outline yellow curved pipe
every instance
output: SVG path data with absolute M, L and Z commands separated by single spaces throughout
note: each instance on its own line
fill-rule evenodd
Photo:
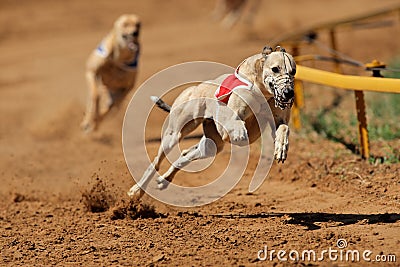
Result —
M 368 77 L 360 76 L 344 75 L 311 68 L 299 65 L 297 65 L 297 70 L 296 79 L 313 83 L 336 87 L 348 90 L 372 91 L 379 92 L 400 93 L 400 79 Z

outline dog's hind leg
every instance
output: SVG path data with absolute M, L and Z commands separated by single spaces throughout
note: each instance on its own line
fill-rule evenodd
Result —
M 86 72 L 86 78 L 89 90 L 88 100 L 87 104 L 84 118 L 81 124 L 81 128 L 86 132 L 90 132 L 96 129 L 97 126 L 108 112 L 113 105 L 114 101 L 111 93 L 100 77 L 97 76 L 95 72 L 90 70 Z
M 170 134 L 166 134 L 162 139 L 157 155 L 153 161 L 148 167 L 144 173 L 141 179 L 127 192 L 130 197 L 134 197 L 141 198 L 144 193 L 144 189 L 147 185 L 150 180 L 158 170 L 162 161 L 165 157 L 165 155 L 169 153 L 174 146 L 179 142 L 179 136 L 175 132 Z
M 161 163 L 167 154 L 177 145 L 180 140 L 194 130 L 199 125 L 201 120 L 193 120 L 188 123 L 178 132 L 176 129 L 178 125 L 175 120 L 164 133 L 157 155 L 151 164 L 150 164 L 137 184 L 132 187 L 128 192 L 129 197 L 135 197 L 141 198 L 144 193 L 144 189 L 147 185 L 150 180 L 159 169 Z
M 99 99 L 98 106 L 99 104 L 98 110 L 99 116 L 102 117 L 106 115 L 108 113 L 112 106 L 114 102 L 111 93 L 104 84 L 101 83 L 99 86 Z
M 173 178 L 179 170 L 187 165 L 191 162 L 199 159 L 203 159 L 208 158 L 214 156 L 219 153 L 223 149 L 224 143 L 216 128 L 214 121 L 211 119 L 207 119 L 203 121 L 203 125 L 204 135 L 201 139 L 199 143 L 182 152 L 179 158 L 176 160 L 165 174 L 157 178 L 158 188 L 163 189 L 167 187 L 169 182 L 171 182 Z
M 96 126 L 96 123 L 98 112 L 99 92 L 98 92 L 96 76 L 94 72 L 92 71 L 87 71 L 86 74 L 86 78 L 89 89 L 89 95 L 88 97 L 85 115 L 81 125 L 82 130 L 86 132 L 90 132 L 94 130 Z

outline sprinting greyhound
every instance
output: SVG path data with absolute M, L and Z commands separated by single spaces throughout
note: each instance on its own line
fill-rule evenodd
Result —
M 288 126 L 291 108 L 294 101 L 294 78 L 296 71 L 296 64 L 292 56 L 282 48 L 278 47 L 273 51 L 271 47 L 266 46 L 263 51 L 244 60 L 237 68 L 233 77 L 228 75 L 232 82 L 240 85 L 231 92 L 225 92 L 222 86 L 228 77 L 222 83 L 216 93 L 216 84 L 221 84 L 221 77 L 211 82 L 204 82 L 198 85 L 187 88 L 176 98 L 172 106 L 167 105 L 159 97 L 152 97 L 153 101 L 161 108 L 170 113 L 169 123 L 162 137 L 157 156 L 147 169 L 138 183 L 129 190 L 128 196 L 140 198 L 144 193 L 144 189 L 159 168 L 162 161 L 165 157 L 179 141 L 194 130 L 202 123 L 204 134 L 199 143 L 182 152 L 180 156 L 172 165 L 165 174 L 156 178 L 159 189 L 165 189 L 180 169 L 195 160 L 211 157 L 222 150 L 226 142 L 241 146 L 250 144 L 257 140 L 261 134 L 256 118 L 257 112 L 261 114 L 262 110 L 255 111 L 250 108 L 248 103 L 260 99 L 267 101 L 272 112 L 276 128 L 274 156 L 277 161 L 283 163 L 287 157 L 289 130 Z M 219 112 L 224 112 L 224 108 L 232 111 L 225 116 L 218 115 L 218 123 L 215 122 L 215 106 L 210 105 L 220 105 Z M 205 99 L 215 99 L 216 95 L 219 100 L 213 101 L 205 101 Z

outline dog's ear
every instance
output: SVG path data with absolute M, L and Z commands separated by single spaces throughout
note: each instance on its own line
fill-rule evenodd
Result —
M 136 24 L 136 36 L 139 36 L 140 35 L 141 27 L 141 23 L 139 20 Z
M 271 53 L 272 53 L 273 49 L 272 51 L 272 47 L 268 46 L 265 46 L 263 49 L 262 53 L 263 57 L 265 57 Z
M 282 52 L 286 52 L 286 51 L 283 47 L 279 46 L 276 46 L 275 51 Z
M 261 57 L 263 58 L 260 58 L 256 60 L 254 65 L 254 69 L 256 73 L 256 77 L 260 77 L 262 76 L 264 61 L 265 63 L 265 57 Z

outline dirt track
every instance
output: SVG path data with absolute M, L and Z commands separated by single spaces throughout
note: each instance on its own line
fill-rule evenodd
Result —
M 124 110 L 114 111 L 92 136 L 84 136 L 78 129 L 85 105 L 86 89 L 83 72 L 86 57 L 110 28 L 116 17 L 123 13 L 136 13 L 143 18 L 142 53 L 138 86 L 154 73 L 177 63 L 198 60 L 209 60 L 235 66 L 248 56 L 259 52 L 262 47 L 281 33 L 292 29 L 363 13 L 400 2 L 367 0 L 307 1 L 263 1 L 251 30 L 239 26 L 227 32 L 209 18 L 215 1 L 117 1 L 64 1 L 19 1 L 3 0 L 0 4 L 0 148 L 1 185 L 0 190 L 0 261 L 2 265 L 116 266 L 159 265 L 170 266 L 199 265 L 220 266 L 285 265 L 276 259 L 272 261 L 257 261 L 257 252 L 267 246 L 269 250 L 321 250 L 335 247 L 338 239 L 346 239 L 349 249 L 371 250 L 374 254 L 397 254 L 397 267 L 400 262 L 400 164 L 369 164 L 347 150 L 344 145 L 327 140 L 316 134 L 292 131 L 289 156 L 284 165 L 274 165 L 267 180 L 254 194 L 247 194 L 250 174 L 246 174 L 236 188 L 221 200 L 204 207 L 189 209 L 172 208 L 145 196 L 142 205 L 154 206 L 155 211 L 145 213 L 152 218 L 129 219 L 129 215 L 137 214 L 124 195 L 133 182 L 125 164 L 121 144 L 121 127 Z M 392 28 L 340 32 L 339 38 L 340 50 L 361 61 L 368 62 L 375 58 L 385 61 L 400 53 L 398 25 Z M 102 199 L 112 199 L 110 211 L 96 213 L 89 212 L 84 197 L 99 180 L 108 188 L 95 187 Z M 176 181 L 182 184 L 189 175 L 192 182 L 201 181 L 202 173 L 177 175 Z M 307 108 L 318 107 L 328 99 L 306 98 Z M 374 153 L 382 153 L 383 141 L 371 143 Z M 348 262 L 331 262 L 313 262 L 314 264 L 347 266 Z M 310 85 L 310 94 L 315 96 L 319 88 Z M 152 154 L 159 144 L 151 143 L 149 149 Z M 230 156 L 226 153 L 219 157 L 226 162 Z M 394 140 L 391 146 L 400 147 L 399 140 Z M 300 266 L 311 262 L 295 262 Z

